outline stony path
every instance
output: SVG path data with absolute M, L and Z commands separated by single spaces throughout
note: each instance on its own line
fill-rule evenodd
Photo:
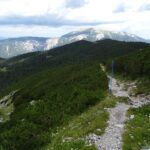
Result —
M 106 128 L 105 132 L 102 136 L 98 136 L 94 134 L 89 135 L 89 139 L 93 142 L 94 142 L 98 150 L 122 150 L 122 135 L 124 131 L 124 124 L 127 119 L 126 114 L 129 108 L 132 107 L 139 107 L 145 104 L 150 103 L 150 96 L 146 99 L 145 97 L 141 98 L 140 96 L 136 97 L 129 97 L 129 92 L 128 90 L 124 90 L 123 85 L 124 87 L 124 84 L 117 81 L 116 79 L 109 76 L 108 75 L 109 80 L 111 77 L 111 82 L 108 83 L 111 84 L 112 90 L 112 94 L 117 97 L 128 97 L 130 100 L 132 104 L 133 105 L 129 105 L 124 103 L 117 103 L 117 104 L 114 108 L 108 109 L 109 115 L 108 127 Z
M 96 146 L 97 146 L 98 150 L 121 150 L 122 148 L 122 137 L 124 125 L 124 123 L 126 119 L 126 113 L 129 108 L 129 106 L 125 104 L 121 103 L 120 103 L 115 106 L 117 107 L 108 110 L 110 115 L 109 121 L 108 122 L 108 126 L 105 131 L 105 135 L 104 133 L 100 138 L 99 136 L 99 140 L 95 142 Z
M 121 150 L 122 148 L 122 137 L 124 125 L 124 121 L 125 122 L 127 118 L 126 117 L 127 110 L 128 110 L 130 106 L 126 104 L 122 103 L 118 103 L 114 108 L 108 109 L 107 109 L 109 113 L 109 117 L 108 126 L 105 131 L 105 133 L 101 136 L 93 135 L 95 134 L 90 135 L 90 139 L 94 142 L 98 150 Z M 118 96 L 127 97 L 127 92 L 123 91 L 121 87 L 118 85 L 116 80 L 114 79 L 112 79 L 110 84 L 111 84 L 112 89 L 112 93 L 114 96 Z
M 129 89 L 124 90 L 124 84 L 120 82 L 119 83 L 116 79 L 109 76 L 107 77 L 112 79 L 111 80 L 112 82 L 111 81 L 112 89 L 112 94 L 117 97 L 121 96 L 122 97 L 128 97 L 129 101 L 130 99 L 130 103 L 131 105 L 129 106 L 136 108 L 140 107 L 146 104 L 150 104 L 150 94 L 145 96 L 144 94 L 139 95 L 135 96 L 129 96 L 130 94 L 131 89 L 132 91 L 132 86 L 135 86 L 134 83 L 130 83 L 129 87 L 127 88 Z
M 110 84 L 111 83 L 112 94 L 117 97 L 128 97 L 128 92 L 124 90 L 123 89 L 123 84 L 118 82 L 117 81 L 116 79 L 111 77 L 112 76 L 108 76 L 109 80 L 111 80 Z

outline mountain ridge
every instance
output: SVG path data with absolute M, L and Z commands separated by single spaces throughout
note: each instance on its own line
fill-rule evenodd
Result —
M 17 82 L 19 77 L 21 79 L 29 74 L 35 73 L 45 69 L 53 68 L 63 66 L 66 64 L 74 64 L 84 62 L 88 60 L 88 62 L 99 61 L 104 61 L 109 58 L 113 58 L 117 56 L 121 56 L 130 53 L 138 51 L 144 48 L 149 47 L 149 44 L 133 42 L 124 42 L 109 40 L 99 40 L 101 41 L 94 42 L 94 43 L 86 41 L 80 41 L 52 49 L 53 50 L 38 52 L 34 52 L 21 55 L 8 59 L 7 59 L 1 63 L 0 67 L 3 69 L 7 70 L 5 73 L 0 75 L 0 87 L 6 87 L 6 85 L 8 85 L 13 82 Z
M 99 29 L 98 29 L 91 28 L 87 29 L 76 31 L 71 32 L 61 36 L 61 37 L 56 38 L 38 37 L 24 37 L 12 38 L 4 39 L 0 40 L 0 57 L 4 58 L 8 58 L 22 54 L 30 52 L 39 51 L 43 51 L 48 50 L 53 48 L 62 46 L 68 44 L 78 41 L 82 40 L 86 40 L 92 42 L 93 42 L 105 39 L 110 39 L 119 41 L 134 42 L 144 42 L 148 43 L 149 41 L 135 35 L 124 32 L 117 32 L 101 30 Z

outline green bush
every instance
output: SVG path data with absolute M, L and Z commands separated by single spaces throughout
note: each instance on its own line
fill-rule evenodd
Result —
M 0 125 L 0 139 L 2 148 L 6 150 L 13 150 L 11 149 L 19 150 L 23 150 L 28 149 L 32 150 L 35 149 L 39 149 L 51 141 L 51 133 L 55 131 L 59 126 L 68 122 L 68 120 L 74 116 L 79 115 L 90 107 L 98 103 L 104 97 L 107 90 L 107 78 L 104 73 L 100 70 L 99 66 L 94 63 L 84 63 L 77 65 L 68 65 L 54 69 L 49 69 L 29 77 L 22 81 L 16 86 L 14 87 L 23 88 L 15 94 L 13 98 L 13 102 L 15 106 L 15 110 L 11 116 L 10 120 L 5 123 Z

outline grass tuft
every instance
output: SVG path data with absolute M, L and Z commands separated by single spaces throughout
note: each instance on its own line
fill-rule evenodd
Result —
M 150 149 L 150 106 L 148 105 L 144 105 L 146 106 L 141 107 L 137 109 L 138 108 L 131 108 L 128 113 L 129 117 L 130 115 L 134 115 L 134 118 L 131 120 L 130 118 L 129 122 L 128 120 L 125 128 L 125 132 L 123 136 L 123 150 L 139 150 L 143 148 L 148 146 Z
M 92 107 L 87 111 L 83 113 L 79 116 L 74 117 L 68 124 L 59 128 L 56 133 L 53 133 L 53 136 L 52 141 L 47 147 L 42 149 L 43 150 L 76 150 L 96 150 L 95 146 L 93 145 L 88 145 L 90 144 L 86 141 L 86 137 L 91 133 L 94 133 L 98 135 L 99 135 L 103 134 L 107 125 L 107 120 L 108 122 L 109 115 L 106 109 L 104 108 L 107 108 L 114 107 L 117 101 L 118 100 L 114 97 L 107 96 L 104 100 L 100 102 L 95 106 Z

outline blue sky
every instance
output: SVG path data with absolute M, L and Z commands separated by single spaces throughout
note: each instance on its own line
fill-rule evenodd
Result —
M 116 31 L 123 31 L 139 35 L 139 36 L 150 39 L 150 0 L 0 0 L 0 37 L 7 37 L 30 36 L 38 36 L 57 37 L 71 31 L 86 28 L 93 27 L 107 30 Z

